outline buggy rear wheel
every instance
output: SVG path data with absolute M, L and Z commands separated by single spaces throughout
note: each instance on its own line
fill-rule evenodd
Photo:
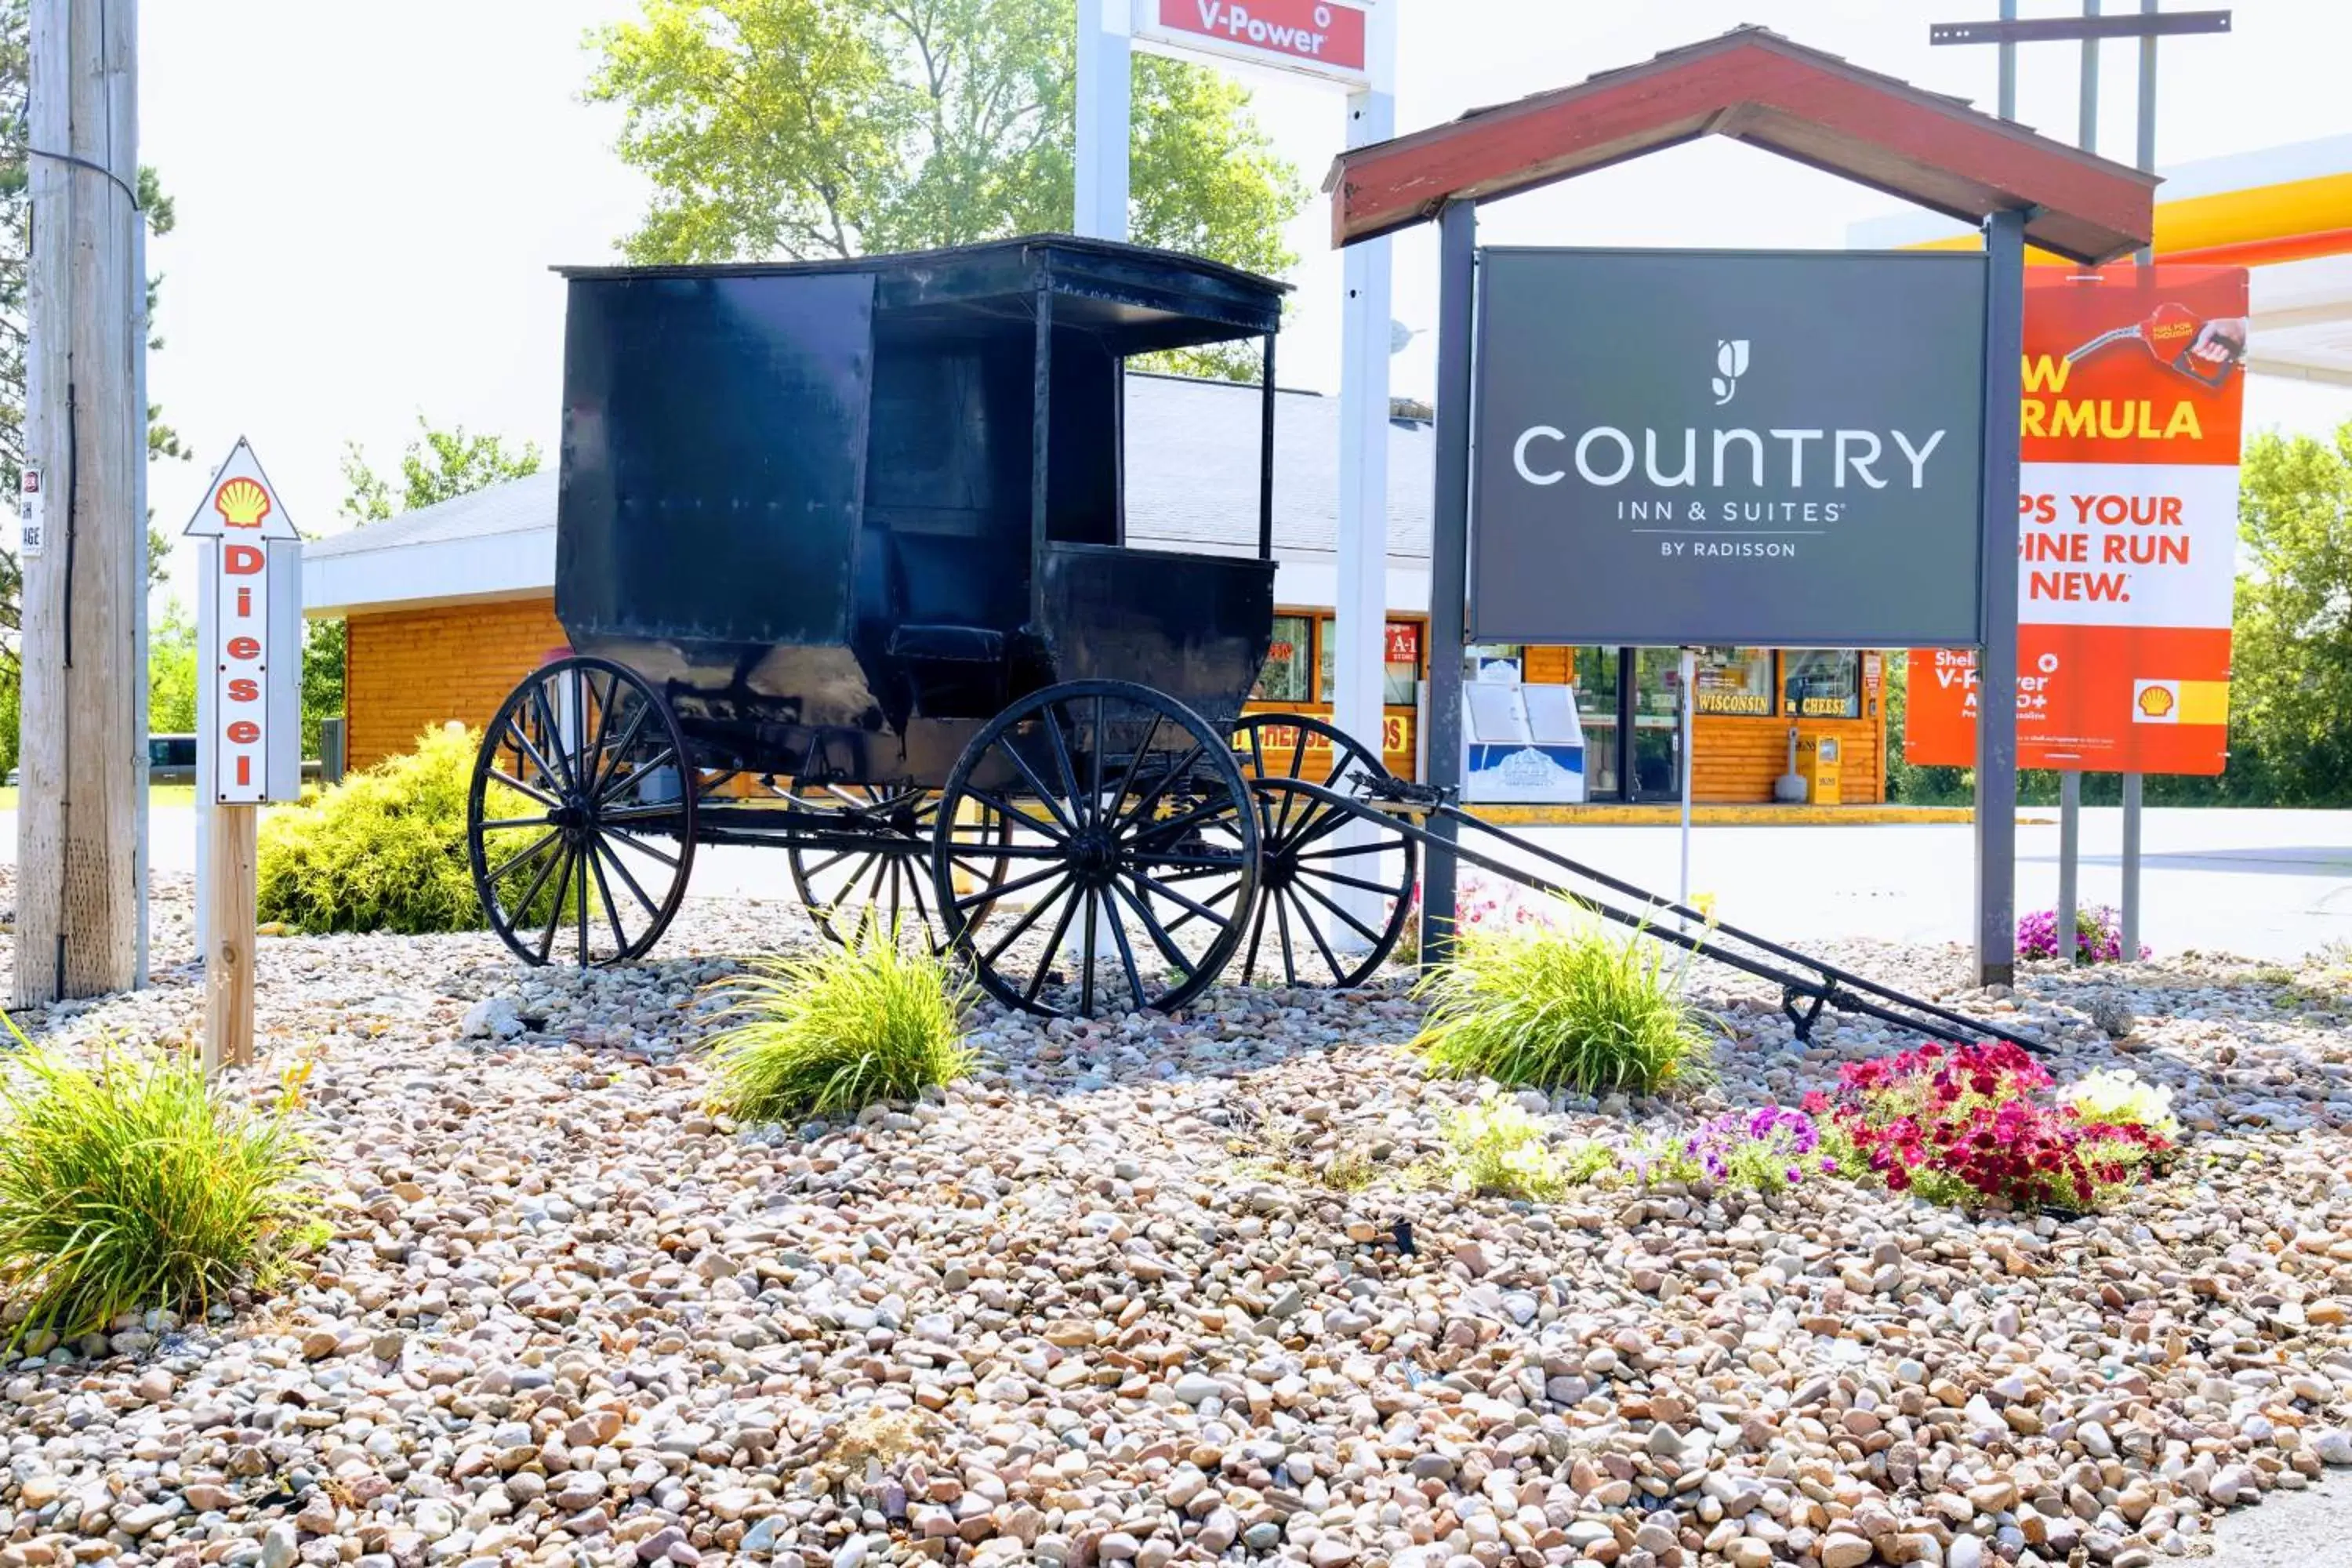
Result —
M 897 932 L 919 925 L 931 952 L 943 952 L 947 940 L 930 895 L 929 853 L 940 816 L 940 797 L 925 789 L 831 783 L 793 795 L 794 805 L 803 810 L 829 812 L 841 817 L 841 834 L 867 837 L 871 844 L 794 838 L 787 849 L 790 875 L 812 921 L 827 940 L 846 944 L 871 921 Z M 990 839 L 1001 842 L 1006 835 L 1000 822 L 992 834 L 974 823 L 950 826 L 957 847 L 959 895 L 1003 881 L 1006 863 L 985 854 Z
M 1358 777 L 1386 778 L 1382 759 L 1335 726 L 1306 715 L 1259 714 L 1244 717 L 1234 737 L 1235 754 L 1256 805 L 1261 833 L 1259 899 L 1243 953 L 1240 984 L 1250 984 L 1261 973 L 1294 987 L 1353 988 L 1372 976 L 1396 948 L 1411 913 L 1418 873 L 1417 845 L 1389 824 L 1350 816 L 1297 786 L 1304 783 L 1353 796 Z M 1328 938 L 1322 925 L 1327 917 L 1335 929 Z
M 467 837 L 473 880 L 492 929 L 525 962 L 538 966 L 560 958 L 585 967 L 626 962 L 648 951 L 675 916 L 687 887 L 694 847 L 695 796 L 683 734 L 668 707 L 639 676 L 609 659 L 571 655 L 532 672 L 508 697 L 485 733 L 467 796 Z
M 969 957 L 980 984 L 1002 1003 L 1048 1016 L 1097 1016 L 1097 1008 L 1175 1010 L 1214 983 L 1239 944 L 1256 893 L 1259 823 L 1227 737 L 1177 700 L 1134 683 L 1090 679 L 1045 689 L 1023 699 L 982 728 L 959 760 L 943 791 L 932 856 L 933 891 L 950 940 Z M 1000 858 L 1006 875 L 990 888 L 959 892 L 953 872 L 969 852 L 950 833 L 977 827 L 1005 835 L 984 853 Z

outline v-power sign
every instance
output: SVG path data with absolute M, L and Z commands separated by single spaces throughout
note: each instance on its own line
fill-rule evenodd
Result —
M 1370 82 L 1369 22 L 1364 9 L 1343 0 L 1135 0 L 1133 35 L 1139 41 L 1155 42 L 1191 53 L 1213 53 L 1251 64 L 1300 72 L 1360 87 Z

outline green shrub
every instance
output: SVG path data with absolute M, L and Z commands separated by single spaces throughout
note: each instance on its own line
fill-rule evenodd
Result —
M 1457 937 L 1453 959 L 1424 977 L 1416 991 L 1431 1002 L 1417 1045 L 1434 1070 L 1455 1076 L 1483 1076 L 1506 1084 L 1574 1089 L 1584 1093 L 1657 1092 L 1713 1079 L 1709 1037 L 1682 996 L 1680 974 L 1667 966 L 1664 946 L 1634 932 L 1614 937 L 1593 916 L 1580 916 L 1561 925 L 1537 921 L 1498 929 L 1465 924 Z
M 12 1344 L 44 1330 L 68 1338 L 97 1330 L 121 1312 L 151 1309 L 201 1315 L 226 1288 L 244 1279 L 265 1285 L 293 1255 L 316 1238 L 303 1142 L 293 1124 L 303 1073 L 289 1073 L 275 1105 L 261 1112 L 236 1107 L 213 1093 L 197 1061 L 184 1053 L 107 1058 L 90 1068 L 37 1047 L 14 1059 L 0 1080 L 0 1297 L 16 1323 Z
M 725 1016 L 740 1020 L 712 1040 L 713 1107 L 749 1122 L 778 1121 L 855 1111 L 877 1100 L 914 1099 L 925 1088 L 945 1085 L 965 1076 L 974 1057 L 960 1044 L 960 1017 L 973 996 L 972 987 L 919 943 L 902 946 L 890 928 L 869 920 L 845 946 L 826 946 L 803 956 L 772 960 L 724 984 L 733 999 Z
M 466 828 L 467 795 L 480 740 L 478 733 L 443 729 L 424 732 L 413 752 L 390 758 L 301 803 L 277 807 L 263 819 L 258 844 L 258 918 L 310 932 L 387 931 L 410 934 L 479 930 L 486 922 L 469 869 Z M 530 804 L 513 791 L 493 784 L 487 809 L 493 818 L 532 815 Z

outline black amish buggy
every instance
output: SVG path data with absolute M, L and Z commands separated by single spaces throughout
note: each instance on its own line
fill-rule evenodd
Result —
M 575 651 L 525 678 L 489 724 L 469 789 L 472 874 L 494 929 L 527 963 L 618 963 L 647 952 L 677 913 L 699 845 L 779 847 L 812 919 L 837 942 L 867 925 L 959 952 L 994 997 L 1043 1015 L 1181 1005 L 1224 974 L 1315 987 L 1360 984 L 1390 955 L 1410 917 L 1423 845 L 1777 984 L 1800 1038 L 1829 1005 L 1929 1035 L 2035 1042 L 1732 927 L 1479 820 L 1438 792 L 1390 776 L 1377 753 L 1311 717 L 1240 713 L 1272 642 L 1273 367 L 1284 285 L 1199 258 L 1129 246 L 1046 236 L 937 252 L 805 264 L 570 270 L 555 608 Z M 1130 548 L 1122 508 L 1126 357 L 1255 337 L 1265 348 L 1255 557 Z
M 779 847 L 812 918 L 837 941 L 869 919 L 961 951 L 995 997 L 1042 1014 L 1181 1005 L 1226 971 L 1297 984 L 1353 985 L 1388 957 L 1412 910 L 1416 846 L 1375 815 L 1353 834 L 1328 786 L 1386 774 L 1376 754 L 1312 719 L 1241 715 L 1272 640 L 1272 376 L 1284 285 L 1202 259 L 1136 247 L 1053 237 L 835 263 L 570 269 L 555 605 L 574 652 L 526 678 L 487 730 L 468 802 L 473 874 L 494 929 L 528 963 L 615 963 L 647 952 L 678 910 L 698 846 Z M 1123 508 L 1124 360 L 1131 354 L 1252 339 L 1265 345 L 1257 555 L 1197 554 L 1129 547 Z

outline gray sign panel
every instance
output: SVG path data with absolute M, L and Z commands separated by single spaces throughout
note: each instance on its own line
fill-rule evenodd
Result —
M 1482 253 L 1469 621 L 1475 642 L 1858 647 L 1967 645 L 1979 641 L 1984 271 L 1980 256 L 1488 249 Z

